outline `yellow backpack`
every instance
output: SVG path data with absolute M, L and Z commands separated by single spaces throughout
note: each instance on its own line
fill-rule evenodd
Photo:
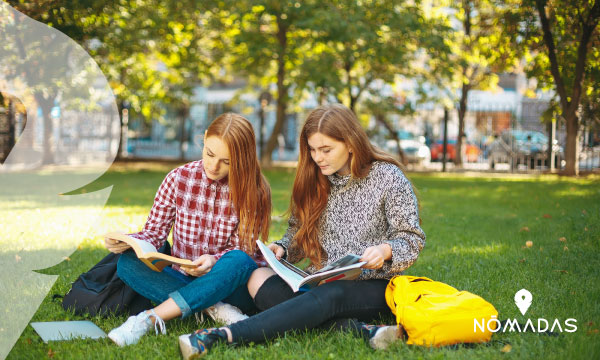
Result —
M 396 276 L 390 280 L 385 293 L 387 304 L 396 316 L 397 322 L 403 326 L 408 336 L 407 344 L 430 346 L 441 346 L 462 343 L 469 343 L 486 342 L 491 339 L 492 331 L 497 328 L 498 321 L 493 321 L 488 325 L 488 320 L 497 319 L 498 313 L 493 305 L 476 295 L 465 291 L 460 291 L 448 285 L 425 277 L 403 276 Z

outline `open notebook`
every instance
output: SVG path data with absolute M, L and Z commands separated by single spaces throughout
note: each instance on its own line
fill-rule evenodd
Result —
M 29 323 L 40 336 L 44 342 L 66 340 L 90 338 L 93 339 L 105 338 L 107 336 L 105 332 L 93 323 L 90 321 L 57 321 L 55 322 L 34 322 Z

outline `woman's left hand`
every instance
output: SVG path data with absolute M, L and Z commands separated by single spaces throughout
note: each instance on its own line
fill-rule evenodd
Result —
M 391 247 L 387 244 L 380 244 L 380 245 L 368 247 L 362 255 L 360 260 L 368 263 L 361 267 L 368 269 L 380 269 L 383 265 L 386 260 L 391 260 Z
M 189 275 L 197 277 L 204 275 L 209 272 L 216 262 L 218 260 L 212 255 L 204 254 L 198 258 L 193 261 L 194 267 L 181 266 L 182 269 Z

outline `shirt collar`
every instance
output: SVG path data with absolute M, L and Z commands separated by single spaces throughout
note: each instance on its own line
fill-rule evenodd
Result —
M 203 163 L 202 161 L 202 172 L 203 176 L 206 180 L 209 185 L 213 184 L 214 183 L 217 185 L 226 185 L 228 182 L 228 175 L 223 178 L 219 180 L 214 180 L 208 177 L 205 170 Z
M 330 183 L 336 186 L 343 186 L 347 185 L 351 177 L 351 174 L 346 175 L 342 176 L 336 173 L 327 176 Z

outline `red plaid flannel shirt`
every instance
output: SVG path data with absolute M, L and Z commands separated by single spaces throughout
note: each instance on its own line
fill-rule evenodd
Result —
M 179 258 L 194 260 L 204 254 L 214 255 L 218 260 L 222 255 L 231 250 L 240 248 L 240 241 L 237 230 L 239 220 L 229 196 L 228 177 L 215 181 L 208 178 L 201 160 L 192 162 L 172 170 L 163 181 L 156 194 L 153 205 L 146 223 L 142 231 L 129 235 L 148 242 L 158 249 L 164 244 L 173 225 L 173 243 L 171 254 Z M 264 266 L 264 259 L 257 253 L 253 257 L 259 265 Z M 176 264 L 173 268 L 185 274 Z

